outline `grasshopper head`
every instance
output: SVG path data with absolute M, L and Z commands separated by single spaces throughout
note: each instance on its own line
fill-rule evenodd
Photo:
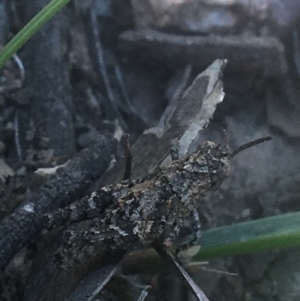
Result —
M 224 144 L 218 145 L 213 142 L 207 141 L 200 145 L 197 152 L 199 157 L 203 158 L 206 163 L 210 181 L 210 190 L 215 190 L 219 188 L 222 183 L 228 176 L 230 172 L 230 161 L 231 151 L 228 145 Z
M 228 144 L 229 143 L 217 145 L 213 142 L 207 141 L 203 143 L 198 147 L 197 156 L 199 159 L 202 158 L 202 163 L 206 164 L 210 180 L 210 190 L 215 190 L 219 188 L 222 183 L 228 176 L 230 172 L 230 160 L 236 156 L 240 152 L 251 147 L 267 141 L 271 140 L 271 137 L 267 136 L 249 142 L 240 146 L 232 152 Z

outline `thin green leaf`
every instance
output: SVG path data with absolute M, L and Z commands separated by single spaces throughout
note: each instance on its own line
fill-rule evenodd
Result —
M 46 22 L 50 19 L 62 8 L 71 0 L 53 0 L 32 19 L 13 39 L 0 51 L 0 68 L 2 68 L 5 63 L 38 31 Z
M 218 257 L 231 256 L 245 253 L 262 251 L 296 246 L 300 246 L 300 212 L 285 214 L 272 217 L 237 224 L 203 231 L 199 244 L 201 247 L 200 251 L 197 253 L 193 259 L 197 260 L 201 260 Z

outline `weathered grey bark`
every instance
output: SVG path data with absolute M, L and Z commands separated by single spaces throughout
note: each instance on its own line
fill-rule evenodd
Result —
M 132 151 L 133 155 L 132 174 L 132 178 L 135 179 L 144 176 L 154 169 L 163 157 L 168 154 L 177 138 L 179 141 L 179 156 L 182 157 L 187 154 L 188 149 L 191 143 L 197 136 L 207 125 L 214 112 L 216 105 L 224 99 L 222 76 L 227 61 L 223 60 L 215 60 L 208 68 L 197 76 L 191 85 L 181 96 L 174 99 L 168 106 L 157 127 L 150 128 L 141 135 L 133 146 Z M 106 175 L 106 185 L 114 181 L 120 180 L 124 170 L 124 160 L 119 160 L 114 169 L 110 170 Z

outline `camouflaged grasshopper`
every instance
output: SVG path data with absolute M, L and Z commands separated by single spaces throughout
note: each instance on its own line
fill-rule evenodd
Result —
M 69 223 L 69 228 L 65 232 L 66 241 L 85 240 L 98 244 L 104 243 L 115 249 L 131 250 L 148 246 L 157 239 L 169 248 L 177 237 L 185 219 L 192 215 L 195 220 L 195 237 L 199 238 L 199 220 L 196 213 L 204 196 L 209 192 L 218 189 L 230 172 L 230 160 L 241 151 L 257 144 L 270 140 L 270 136 L 253 141 L 241 146 L 236 150 L 232 152 L 227 144 L 218 145 L 213 142 L 207 141 L 201 144 L 196 152 L 179 160 L 174 160 L 169 166 L 157 168 L 143 179 L 134 182 L 126 181 L 104 187 L 94 192 L 69 206 L 44 216 L 44 224 L 46 228 L 62 225 Z M 91 221 L 88 229 L 74 228 L 80 221 Z

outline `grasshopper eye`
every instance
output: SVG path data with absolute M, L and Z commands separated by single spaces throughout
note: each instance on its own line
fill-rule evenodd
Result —
M 230 164 L 228 156 L 227 158 L 221 159 L 220 158 L 217 174 L 218 178 L 222 181 L 229 175 L 230 169 Z
M 218 161 L 218 163 L 217 167 L 211 175 L 211 189 L 214 190 L 218 189 L 222 183 L 228 176 L 230 172 L 230 164 L 228 156 L 227 158 L 223 158 Z

